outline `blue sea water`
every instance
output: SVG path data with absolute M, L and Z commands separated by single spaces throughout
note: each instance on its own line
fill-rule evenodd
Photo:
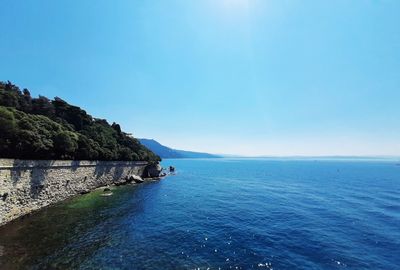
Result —
M 400 269 L 400 166 L 393 161 L 353 160 L 228 159 L 192 160 L 163 160 L 163 166 L 174 165 L 178 173 L 161 181 L 132 186 L 115 188 L 113 196 L 103 197 L 97 192 L 78 197 L 43 210 L 0 228 L 0 269 L 232 269 Z

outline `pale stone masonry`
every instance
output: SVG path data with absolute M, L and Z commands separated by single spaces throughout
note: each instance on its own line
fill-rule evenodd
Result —
M 123 179 L 129 175 L 137 175 L 141 177 L 148 162 L 80 161 L 50 160 L 24 160 L 0 159 L 0 226 L 14 219 L 51 204 L 61 201 L 78 194 L 87 192 L 101 186 L 109 185 L 116 181 Z

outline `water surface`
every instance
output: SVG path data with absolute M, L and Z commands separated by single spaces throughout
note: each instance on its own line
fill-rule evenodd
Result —
M 163 164 L 177 166 L 177 174 L 159 182 L 116 188 L 112 197 L 102 197 L 100 191 L 75 198 L 48 208 L 0 228 L 0 269 L 208 269 L 399 269 L 400 261 L 400 167 L 393 161 L 283 160 L 254 160 L 213 159 L 209 160 L 166 160 Z

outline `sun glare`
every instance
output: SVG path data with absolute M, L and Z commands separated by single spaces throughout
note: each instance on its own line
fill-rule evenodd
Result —
M 228 10 L 236 10 L 234 11 L 246 10 L 249 8 L 251 0 L 221 0 L 223 7 Z

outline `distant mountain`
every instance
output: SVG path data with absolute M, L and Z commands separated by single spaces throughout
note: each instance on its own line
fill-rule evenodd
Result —
M 223 156 L 220 156 L 212 154 L 197 152 L 187 151 L 174 149 L 167 147 L 152 139 L 139 139 L 140 143 L 142 144 L 162 158 L 220 158 Z

